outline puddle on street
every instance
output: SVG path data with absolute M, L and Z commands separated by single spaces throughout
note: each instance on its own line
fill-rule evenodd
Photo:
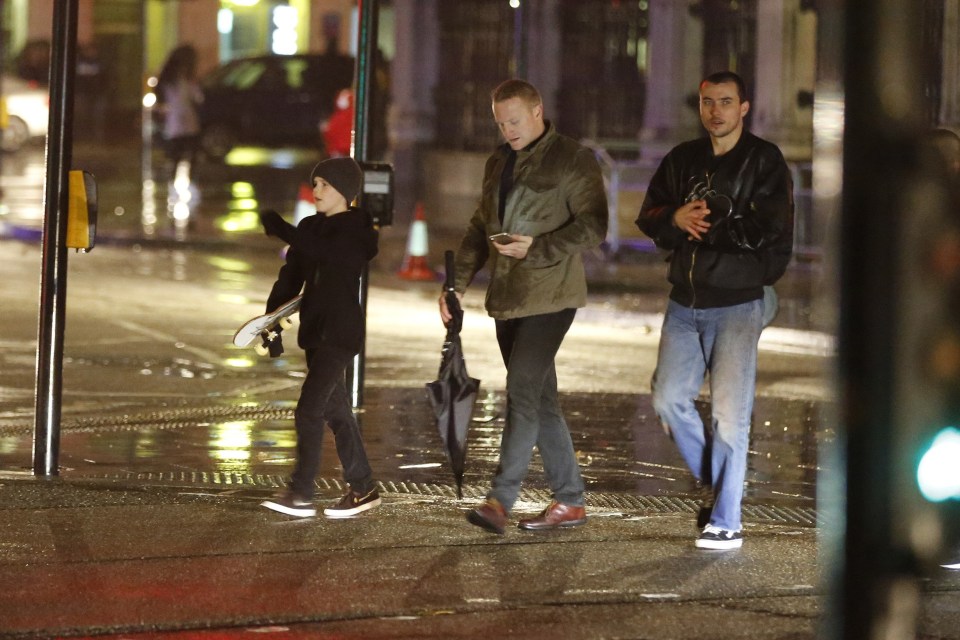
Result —
M 264 417 L 229 420 L 156 420 L 133 426 L 65 429 L 61 437 L 60 457 L 63 475 L 103 476 L 196 471 L 243 475 L 288 476 L 294 464 L 296 442 L 292 416 L 293 402 L 257 406 L 275 409 Z M 660 427 L 647 395 L 577 393 L 560 396 L 589 491 L 674 496 L 697 495 L 697 490 L 675 447 Z M 818 404 L 758 397 L 755 406 L 745 497 L 750 502 L 814 505 L 817 471 Z M 450 485 L 452 478 L 431 409 L 422 389 L 368 389 L 365 407 L 357 414 L 377 480 Z M 495 470 L 504 418 L 504 394 L 500 391 L 478 397 L 469 436 L 465 484 L 486 488 Z M 0 436 L 0 468 L 13 471 L 30 466 L 31 437 Z M 321 477 L 342 477 L 331 433 L 326 429 L 320 472 Z M 539 456 L 534 456 L 525 487 L 547 489 Z

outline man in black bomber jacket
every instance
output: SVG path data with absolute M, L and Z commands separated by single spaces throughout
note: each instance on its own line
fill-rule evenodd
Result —
M 636 224 L 662 249 L 670 251 L 668 278 L 672 286 L 661 334 L 658 361 L 652 383 L 653 403 L 658 416 L 697 480 L 713 489 L 713 504 L 703 507 L 698 524 L 703 527 L 695 547 L 716 550 L 739 548 L 742 544 L 740 513 L 756 374 L 757 348 L 763 317 L 763 287 L 782 277 L 791 257 L 793 236 L 793 204 L 791 175 L 778 147 L 743 130 L 743 120 L 750 108 L 742 79 L 730 71 L 709 75 L 700 85 L 700 117 L 709 136 L 680 144 L 666 155 L 652 178 Z M 707 371 L 710 375 L 712 423 L 706 430 L 694 404 Z
M 351 360 L 363 348 L 364 322 L 358 295 L 362 268 L 378 253 L 378 234 L 367 212 L 348 206 L 360 191 L 362 172 L 354 159 L 347 157 L 322 160 L 312 171 L 313 194 L 318 214 L 303 219 L 295 229 L 274 212 L 266 212 L 260 217 L 267 233 L 287 241 L 290 247 L 268 299 L 267 311 L 273 310 L 303 291 L 297 344 L 306 351 L 308 371 L 296 409 L 297 461 L 287 489 L 262 505 L 291 516 L 306 517 L 315 515 L 316 511 L 311 501 L 319 468 L 324 422 L 330 425 L 349 491 L 337 504 L 323 510 L 328 517 L 349 517 L 378 506 L 380 499 L 344 382 L 344 373 Z M 270 350 L 273 357 L 283 352 L 281 347 Z

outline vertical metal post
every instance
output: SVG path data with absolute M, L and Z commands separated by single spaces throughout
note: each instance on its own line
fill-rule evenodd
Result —
M 6 14 L 5 0 L 0 0 L 0 70 L 6 69 L 6 52 L 8 45 L 8 34 Z M 0 73 L 0 99 L 3 99 L 3 92 L 2 73 Z M 0 174 L 2 171 L 2 153 L 0 153 Z M 0 186 L 0 197 L 3 197 L 3 191 Z M 4 132 L 0 130 L 0 137 Z
M 814 109 L 812 180 L 813 223 L 823 229 L 823 274 L 838 274 L 840 255 L 839 221 L 841 214 L 844 107 L 844 0 L 824 0 L 817 5 L 817 72 Z M 822 539 L 819 562 L 830 594 L 825 600 L 818 637 L 839 640 L 842 632 L 844 615 L 843 581 L 845 572 L 846 470 L 846 434 L 838 429 L 838 437 L 832 440 L 823 437 L 818 448 L 817 504 L 825 522 L 831 524 L 820 527 Z M 815 302 L 820 312 L 835 321 L 839 281 L 834 277 L 824 279 L 824 286 L 819 288 Z M 827 424 L 841 425 L 839 399 L 824 410 L 829 413 Z
M 902 339 L 901 308 L 907 286 L 899 270 L 906 221 L 917 212 L 912 191 L 917 182 L 918 147 L 925 127 L 922 121 L 919 26 L 923 3 L 902 3 L 897 0 L 844 3 L 842 38 L 844 58 L 843 175 L 840 239 L 840 307 L 838 353 L 840 432 L 845 448 L 846 485 L 842 575 L 838 577 L 840 623 L 833 627 L 841 638 L 860 639 L 915 637 L 920 595 L 907 532 L 911 516 L 901 500 L 909 471 L 900 464 L 898 448 L 904 426 L 898 423 L 898 367 L 909 365 L 900 361 Z
M 370 133 L 369 118 L 371 107 L 371 92 L 373 88 L 378 36 L 378 0 L 359 0 L 359 18 L 358 41 L 355 77 L 355 101 L 353 157 L 358 163 L 368 162 Z M 347 371 L 347 380 L 351 395 L 353 408 L 360 407 L 363 402 L 365 351 L 365 344 Z M 369 282 L 369 269 L 365 266 L 361 275 L 359 297 L 365 323 Z
M 69 174 L 72 157 L 73 101 L 78 17 L 78 0 L 56 0 L 54 4 L 50 72 L 50 111 L 46 153 L 47 159 L 47 172 L 45 188 L 45 217 L 43 227 L 42 262 L 37 360 L 36 409 L 33 460 L 34 475 L 56 476 L 58 471 L 62 385 L 62 370 L 66 296 L 67 266 L 66 240 Z

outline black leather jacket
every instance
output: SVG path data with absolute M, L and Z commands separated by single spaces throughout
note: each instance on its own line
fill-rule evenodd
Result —
M 793 237 L 793 191 L 791 174 L 779 149 L 775 145 L 744 131 L 735 147 L 721 156 L 714 156 L 710 139 L 704 138 L 685 142 L 672 149 L 663 160 L 651 180 L 636 223 L 640 230 L 653 239 L 656 245 L 671 252 L 668 278 L 673 287 L 669 298 L 687 307 L 700 308 L 730 306 L 762 298 L 764 285 L 771 285 L 782 276 L 791 258 Z M 708 219 L 712 227 L 701 242 L 691 239 L 673 223 L 674 212 L 684 203 L 703 198 L 711 212 Z

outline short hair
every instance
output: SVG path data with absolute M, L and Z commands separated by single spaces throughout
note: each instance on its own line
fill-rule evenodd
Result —
M 746 86 L 741 76 L 734 72 L 730 70 L 711 73 L 702 80 L 699 86 L 702 90 L 703 85 L 708 83 L 711 84 L 732 83 L 736 85 L 739 98 L 741 102 L 748 101 L 747 95 Z
M 493 103 L 499 103 L 516 97 L 520 98 L 523 102 L 532 107 L 542 103 L 542 99 L 538 90 L 531 83 L 518 79 L 510 79 L 503 82 L 494 89 L 491 93 L 491 99 Z

